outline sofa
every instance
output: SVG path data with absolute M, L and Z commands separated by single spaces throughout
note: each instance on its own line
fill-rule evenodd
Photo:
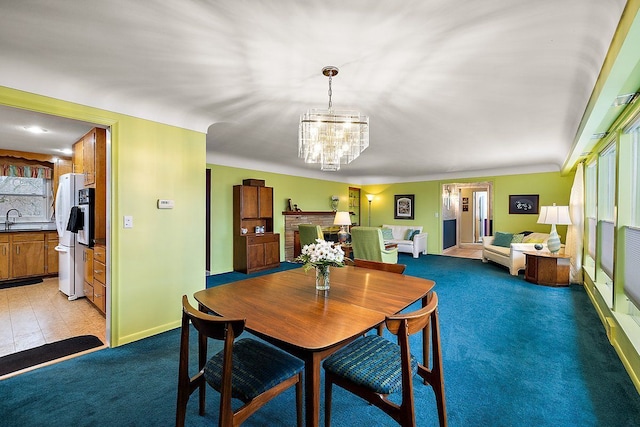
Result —
M 511 275 L 518 275 L 520 270 L 525 268 L 525 257 L 524 252 L 536 252 L 535 244 L 542 244 L 543 248 L 540 250 L 544 252 L 549 252 L 546 244 L 550 234 L 526 232 L 514 234 L 497 232 L 494 236 L 487 236 L 483 237 L 482 261 L 485 263 L 489 261 L 495 262 L 508 268 Z
M 420 254 L 427 254 L 427 243 L 428 233 L 422 231 L 423 227 L 422 226 L 408 225 L 392 225 L 384 224 L 382 227 L 382 231 L 385 244 L 397 244 L 398 252 L 409 253 L 413 254 L 413 258 L 418 258 Z M 412 233 L 412 236 L 407 235 L 410 229 Z

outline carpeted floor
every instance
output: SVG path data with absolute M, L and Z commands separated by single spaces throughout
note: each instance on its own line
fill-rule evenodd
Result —
M 509 275 L 507 269 L 477 260 L 428 255 L 415 260 L 401 253 L 399 262 L 407 264 L 407 274 L 435 279 L 439 296 L 446 398 L 450 426 L 640 426 L 640 397 L 607 339 L 603 328 L 582 286 L 555 288 L 538 286 Z M 169 426 L 174 424 L 179 333 L 174 330 L 138 342 L 89 354 L 0 382 L 0 426 Z M 393 422 L 376 408 L 339 389 L 334 389 L 333 426 L 394 426 Z M 246 422 L 245 426 L 287 426 L 295 424 L 294 393 L 289 390 L 263 408 Z M 417 384 L 415 392 L 418 426 L 437 426 L 434 397 L 431 388 Z M 188 407 L 187 426 L 217 425 L 217 394 L 209 390 L 207 416 L 197 416 L 197 397 L 193 395 Z M 219 277 L 207 280 L 210 287 L 225 281 Z M 232 273 L 225 279 L 238 280 Z M 419 354 L 418 341 L 412 347 Z

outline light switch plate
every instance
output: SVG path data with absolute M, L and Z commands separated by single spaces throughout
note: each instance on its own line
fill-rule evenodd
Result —
M 133 217 L 131 216 L 124 216 L 124 228 L 133 228 Z

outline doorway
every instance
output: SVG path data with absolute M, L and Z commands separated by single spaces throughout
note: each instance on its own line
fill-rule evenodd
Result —
M 492 182 L 474 182 L 472 183 L 450 183 L 442 185 L 443 204 L 442 208 L 443 234 L 442 248 L 443 253 L 459 249 L 481 250 L 484 236 L 492 235 Z

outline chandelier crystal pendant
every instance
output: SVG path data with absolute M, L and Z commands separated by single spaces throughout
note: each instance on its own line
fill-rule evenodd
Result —
M 300 116 L 298 154 L 306 163 L 321 164 L 321 171 L 338 171 L 341 164 L 348 164 L 358 157 L 369 145 L 369 118 L 356 111 L 333 111 L 332 106 L 332 77 L 338 74 L 338 67 L 329 66 L 322 68 L 322 73 L 329 78 L 329 102 L 327 110 L 315 109 L 310 109 Z

